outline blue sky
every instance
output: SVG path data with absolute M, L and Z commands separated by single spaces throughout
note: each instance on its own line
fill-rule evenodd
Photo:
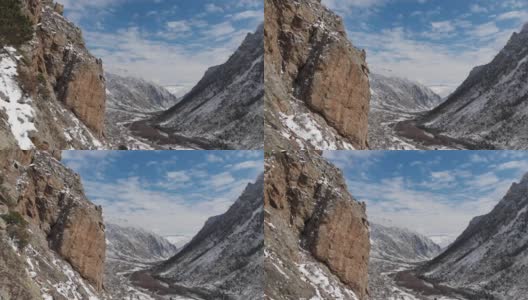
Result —
M 349 36 L 355 46 L 367 49 L 367 60 L 372 70 L 376 72 L 401 76 L 424 83 L 444 95 L 458 86 L 467 76 L 473 67 L 490 62 L 514 32 L 520 30 L 523 23 L 528 22 L 528 1 L 524 0 L 362 0 L 322 0 L 326 5 L 336 11 L 344 18 Z
M 225 62 L 240 44 L 247 33 L 254 31 L 263 19 L 263 0 L 85 0 L 61 0 L 65 7 L 65 15 L 81 27 L 89 49 L 97 56 L 103 58 L 105 70 L 121 74 L 126 74 L 144 78 L 165 85 L 177 85 L 192 86 L 199 80 L 208 67 Z
M 428 236 L 448 236 L 454 239 L 463 231 L 473 217 L 488 213 L 504 195 L 513 182 L 518 182 L 524 173 L 528 172 L 528 152 L 524 151 L 328 151 L 323 154 L 342 169 L 351 193 L 356 199 L 367 203 L 367 213 L 371 221 L 386 224 L 390 224 L 414 230 Z
M 225 212 L 238 197 L 249 182 L 254 182 L 256 178 L 263 170 L 263 153 L 259 151 L 63 151 L 63 162 L 81 175 L 87 197 L 93 202 L 102 206 L 105 220 L 114 223 L 141 227 L 162 235 L 181 235 L 192 236 L 200 229 L 207 218 Z

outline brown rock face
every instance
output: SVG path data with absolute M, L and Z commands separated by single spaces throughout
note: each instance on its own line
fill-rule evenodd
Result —
M 361 299 L 368 298 L 368 262 L 370 247 L 368 223 L 365 211 L 365 205 L 354 200 L 348 192 L 340 171 L 320 157 L 317 153 L 304 151 L 300 152 L 275 153 L 266 158 L 265 187 L 264 195 L 265 207 L 265 235 L 267 256 L 266 269 L 266 294 L 273 299 L 298 298 L 310 298 L 318 292 L 309 292 L 314 286 L 306 285 L 306 280 L 302 280 L 308 260 L 325 272 L 327 277 L 336 279 L 333 285 L 343 290 L 350 289 Z M 335 296 L 322 288 L 317 291 L 329 297 Z
M 36 129 L 29 136 L 33 144 L 26 148 L 36 148 L 41 150 L 54 149 L 96 149 L 104 147 L 104 120 L 106 99 L 104 73 L 101 60 L 92 56 L 86 48 L 80 29 L 63 16 L 63 6 L 51 0 L 20 0 L 22 4 L 22 11 L 29 17 L 33 24 L 34 35 L 33 39 L 21 46 L 16 53 L 24 58 L 17 61 L 18 75 L 16 79 L 21 90 L 26 94 L 33 111 L 31 120 Z M 14 149 L 17 143 L 8 125 L 0 125 L 0 149 Z M 7 116 L 0 112 L 0 118 L 5 124 Z
M 103 271 L 105 256 L 105 235 L 101 208 L 96 206 L 87 200 L 78 175 L 65 167 L 50 154 L 36 151 L 0 151 L 1 161 L 0 167 L 3 175 L 4 184 L 17 187 L 16 190 L 11 190 L 13 196 L 16 200 L 15 210 L 25 217 L 27 221 L 40 230 L 42 235 L 48 242 L 50 249 L 57 253 L 99 291 L 103 290 Z
M 301 101 L 310 113 L 318 115 L 323 120 L 316 120 L 322 127 L 329 126 L 346 142 L 359 149 L 367 149 L 367 120 L 369 108 L 370 96 L 368 69 L 365 59 L 365 52 L 354 48 L 347 38 L 343 24 L 339 17 L 321 5 L 320 0 L 295 1 L 291 0 L 265 0 L 265 77 L 267 104 L 272 113 L 267 115 L 268 128 L 281 132 L 278 114 L 299 114 L 300 110 L 291 103 Z M 271 138 L 270 142 L 279 148 L 289 148 L 279 144 L 285 143 Z
M 43 10 L 35 12 L 34 18 L 41 24 L 36 30 L 38 43 L 33 49 L 33 70 L 38 74 L 42 74 L 46 80 L 57 93 L 57 99 L 62 102 L 99 137 L 102 137 L 106 96 L 105 91 L 104 73 L 101 60 L 97 59 L 90 54 L 85 46 L 80 29 L 63 17 L 61 13 L 61 5 L 53 5 L 52 1 L 42 1 Z M 25 0 L 31 3 L 39 1 L 31 0 Z M 37 6 L 40 4 L 33 4 L 28 7 Z

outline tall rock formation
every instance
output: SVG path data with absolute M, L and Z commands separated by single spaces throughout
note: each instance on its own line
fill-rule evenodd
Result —
M 421 125 L 427 129 L 473 143 L 475 148 L 518 149 L 528 149 L 528 87 L 526 83 L 528 79 L 528 25 L 527 23 L 519 33 L 514 33 L 507 44 L 489 64 L 474 68 L 459 88 L 441 105 L 432 111 L 420 121 Z
M 528 293 L 528 233 L 528 174 L 526 174 L 519 183 L 513 183 L 506 194 L 490 213 L 474 218 L 462 234 L 441 254 L 421 269 L 421 275 L 427 280 L 446 284 L 452 287 L 461 288 L 475 292 L 478 299 L 523 299 Z
M 0 71 L 0 80 L 3 84 L 0 90 L 0 106 L 7 114 L 1 117 L 9 124 L 10 130 L 2 130 L 1 135 L 14 136 L 16 144 L 2 145 L 6 148 L 19 146 L 24 149 L 30 148 L 75 149 L 89 149 L 102 147 L 101 139 L 103 138 L 105 102 L 105 82 L 103 74 L 102 62 L 91 55 L 86 48 L 80 29 L 62 16 L 63 7 L 50 0 L 20 0 L 23 5 L 23 12 L 31 18 L 35 34 L 31 40 L 17 49 L 6 47 L 0 49 L 0 65 L 13 65 Z
M 368 267 L 370 246 L 369 237 L 369 226 L 365 210 L 365 204 L 357 202 L 349 193 L 340 170 L 335 167 L 314 152 L 307 151 L 271 153 L 266 158 L 264 201 L 265 209 L 265 247 L 266 295 L 273 299 L 368 299 Z
M 240 46 L 225 64 L 209 68 L 198 84 L 175 105 L 158 116 L 146 123 L 150 126 L 162 132 L 157 134 L 168 137 L 159 139 L 161 144 L 177 143 L 177 139 L 187 138 L 197 140 L 205 149 L 263 149 L 263 107 L 264 87 L 263 82 L 264 64 L 263 41 L 263 24 L 253 33 L 248 35 Z M 145 129 L 143 122 L 135 126 L 137 133 L 156 138 L 152 133 L 153 129 Z
M 171 286 L 186 286 L 207 295 L 206 299 L 259 299 L 263 298 L 263 263 L 264 259 L 263 206 L 263 174 L 255 182 L 248 185 L 242 194 L 229 209 L 226 213 L 209 218 L 203 227 L 190 242 L 173 257 L 154 269 L 153 275 Z
M 45 152 L 0 151 L 1 161 L 0 165 L 2 186 L 0 194 L 0 206 L 4 205 L 8 207 L 4 214 L 0 213 L 10 226 L 5 234 L 0 231 L 2 253 L 0 257 L 0 264 L 10 268 L 0 268 L 0 294 L 8 299 L 52 299 L 87 299 L 103 292 L 103 272 L 105 257 L 105 235 L 101 208 L 88 201 L 85 197 L 79 176 L 61 164 L 56 158 Z M 16 257 L 22 262 L 11 261 L 9 257 Z M 54 153 L 58 159 L 61 153 Z
M 365 52 L 357 49 L 347 40 L 346 32 L 341 18 L 323 6 L 320 0 L 297 1 L 293 0 L 265 0 L 265 88 L 266 92 L 265 129 L 266 147 L 270 149 L 297 149 L 301 148 L 324 149 L 367 149 L 367 121 L 370 97 L 368 70 Z

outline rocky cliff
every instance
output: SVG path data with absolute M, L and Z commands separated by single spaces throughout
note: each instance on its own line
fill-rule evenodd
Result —
M 292 0 L 265 0 L 265 79 L 266 101 L 265 119 L 266 147 L 272 149 L 306 148 L 325 149 L 367 149 L 367 121 L 370 100 L 369 75 L 365 52 L 357 49 L 347 40 L 346 32 L 341 18 L 323 6 L 319 0 L 296 1 Z
M 261 299 L 263 295 L 263 262 L 264 258 L 263 209 L 263 174 L 255 182 L 248 185 L 242 194 L 229 209 L 226 213 L 209 218 L 202 228 L 190 242 L 173 257 L 154 269 L 154 275 L 172 288 L 183 286 L 205 295 L 204 299 Z
M 473 148 L 517 149 L 526 149 L 528 145 L 528 87 L 526 83 L 528 79 L 528 24 L 518 33 L 514 33 L 506 45 L 489 64 L 474 68 L 459 88 L 441 105 L 432 111 L 420 121 L 421 126 L 434 132 L 438 132 L 473 144 Z
M 514 182 L 506 194 L 489 214 L 475 217 L 461 235 L 441 254 L 421 269 L 421 275 L 428 280 L 471 291 L 477 295 L 476 299 L 523 299 L 528 292 L 527 280 L 528 276 L 528 237 L 527 233 L 528 223 L 528 174 L 526 174 L 518 184 Z
M 0 269 L 0 294 L 8 299 L 68 299 L 87 299 L 103 292 L 103 270 L 105 258 L 105 234 L 101 208 L 88 201 L 85 197 L 79 176 L 61 164 L 58 160 L 60 153 L 54 153 L 55 157 L 45 152 L 0 151 L 1 184 L 0 205 L 3 209 L 2 217 L 9 225 L 5 234 L 0 227 L 1 245 L 0 265 L 7 266 Z M 13 262 L 10 257 L 17 257 Z
M 62 16 L 63 7 L 50 0 L 20 0 L 23 12 L 30 17 L 34 32 L 33 39 L 17 48 L 7 47 L 0 49 L 0 64 L 13 66 L 0 71 L 0 79 L 3 84 L 0 90 L 0 107 L 4 109 L 6 115 L 2 117 L 11 128 L 2 131 L 1 135 L 14 137 L 11 143 L 3 146 L 7 148 L 19 145 L 22 148 L 82 149 L 103 147 L 101 141 L 103 137 L 105 102 L 105 84 L 101 59 L 94 58 L 87 50 L 79 28 Z
M 369 294 L 368 289 L 368 269 L 370 245 L 369 238 L 369 228 L 364 203 L 357 202 L 349 193 L 340 170 L 323 159 L 318 153 L 306 151 L 273 153 L 267 156 L 265 162 L 265 188 L 264 192 L 266 257 L 265 263 L 266 279 L 266 295 L 272 299 L 367 299 Z

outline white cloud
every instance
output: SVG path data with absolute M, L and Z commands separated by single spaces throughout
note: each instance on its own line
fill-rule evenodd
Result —
M 192 178 L 184 171 L 173 171 L 167 173 L 167 177 L 171 182 L 175 182 L 177 183 L 182 182 L 186 182 L 190 180 Z
M 167 27 L 173 32 L 186 32 L 191 30 L 191 26 L 189 25 L 187 21 L 183 20 L 179 20 L 181 21 L 173 21 L 167 22 Z
M 210 4 L 206 4 L 205 9 L 208 13 L 220 13 L 224 12 L 224 10 L 223 8 L 219 6 L 214 4 L 215 3 L 208 3 Z
M 374 32 L 350 31 L 349 36 L 355 45 L 362 48 L 366 48 L 368 65 L 373 72 L 402 77 L 417 81 L 431 87 L 436 87 L 446 95 L 460 85 L 474 67 L 490 62 L 504 46 L 513 32 L 518 29 L 518 25 L 508 28 L 498 29 L 493 22 L 470 26 L 467 22 L 458 20 L 449 25 L 445 23 L 435 24 L 437 30 L 443 29 L 442 35 L 433 30 L 428 32 L 412 32 L 400 27 Z M 460 40 L 456 39 L 447 43 L 434 37 L 442 36 L 453 36 L 454 33 Z M 451 26 L 457 26 L 456 32 L 451 31 Z
M 237 170 L 252 169 L 263 170 L 263 164 L 261 160 L 254 160 L 250 161 L 246 161 L 235 164 L 231 169 L 233 170 Z
M 503 13 L 497 16 L 497 20 L 504 20 L 519 19 L 523 21 L 526 21 L 528 18 L 528 12 L 526 11 L 511 11 L 509 12 Z
M 245 10 L 247 11 L 243 11 L 239 12 L 232 16 L 232 19 L 235 20 L 251 19 L 255 19 L 259 21 L 262 21 L 264 17 L 263 11 L 261 10 Z
M 229 184 L 235 182 L 235 178 L 228 172 L 222 172 L 224 173 L 217 174 L 212 176 L 209 182 L 213 187 L 218 188 L 224 188 Z
M 485 7 L 481 6 L 477 4 L 472 4 L 470 7 L 470 11 L 473 13 L 484 13 L 488 12 L 488 9 Z
M 213 162 L 211 163 L 219 162 L 223 162 L 224 160 L 221 156 L 213 154 L 207 154 L 206 158 L 208 162 Z
M 180 84 L 191 85 L 195 84 L 209 67 L 224 63 L 240 44 L 248 31 L 244 30 L 236 31 L 232 28 L 219 27 L 223 34 L 221 43 L 214 45 L 205 42 L 197 44 L 174 44 L 149 38 L 150 33 L 142 33 L 137 27 L 131 27 L 114 33 L 107 33 L 88 31 L 84 32 L 87 43 L 95 55 L 103 58 L 104 68 L 109 72 L 140 77 L 150 80 L 162 85 Z M 209 27 L 204 30 L 204 34 L 210 37 L 214 34 Z M 169 34 L 168 39 L 173 32 L 168 31 L 160 34 Z M 184 29 L 183 25 L 173 25 L 177 28 Z M 186 32 L 175 32 L 177 37 Z
M 247 182 L 240 182 L 236 187 L 221 194 L 215 193 L 214 195 L 200 194 L 189 195 L 152 190 L 140 183 L 137 178 L 129 178 L 113 183 L 94 181 L 85 181 L 84 186 L 92 201 L 102 206 L 105 220 L 120 224 L 137 226 L 151 230 L 161 235 L 183 234 L 188 235 L 194 235 L 203 225 L 207 218 L 225 212 L 246 186 Z
M 475 35 L 478 37 L 486 37 L 497 33 L 500 31 L 495 22 L 488 22 L 483 24 L 482 24 L 475 27 L 472 31 L 473 35 Z

